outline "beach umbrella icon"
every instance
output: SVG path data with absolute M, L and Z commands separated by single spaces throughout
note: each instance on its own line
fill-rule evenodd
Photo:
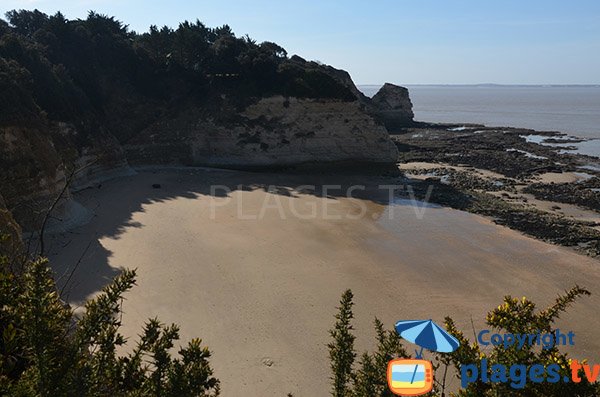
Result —
M 395 324 L 395 328 L 399 335 L 404 339 L 421 347 L 420 351 L 415 351 L 417 354 L 417 359 L 422 359 L 423 348 L 436 352 L 449 353 L 454 351 L 460 346 L 460 342 L 446 331 L 431 320 L 413 320 L 399 321 Z M 418 366 L 415 366 L 415 370 L 412 377 L 411 382 L 413 382 Z

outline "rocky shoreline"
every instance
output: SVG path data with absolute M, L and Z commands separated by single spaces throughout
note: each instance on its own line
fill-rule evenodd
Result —
M 575 153 L 570 145 L 581 141 L 557 132 L 543 132 L 526 129 L 487 127 L 480 125 L 464 125 L 419 123 L 415 126 L 399 130 L 391 136 L 399 150 L 399 166 L 419 198 L 424 199 L 430 190 L 429 200 L 450 207 L 491 217 L 497 223 L 551 243 L 571 247 L 594 258 L 600 254 L 600 159 Z

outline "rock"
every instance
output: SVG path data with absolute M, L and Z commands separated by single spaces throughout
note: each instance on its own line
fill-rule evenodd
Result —
M 359 101 L 367 105 L 370 103 L 370 99 L 363 94 L 356 86 L 353 81 L 350 75 L 347 71 L 341 69 L 337 69 L 333 67 L 328 65 L 322 66 L 323 71 L 335 79 L 349 89 L 352 94 L 354 94 Z
M 4 171 L 0 176 L 0 191 L 14 218 L 25 232 L 37 231 L 51 202 L 55 200 L 64 188 L 71 170 L 78 170 L 55 209 L 51 220 L 74 218 L 72 211 L 81 212 L 80 205 L 71 201 L 71 192 L 90 187 L 103 180 L 132 173 L 125 158 L 123 149 L 114 136 L 101 129 L 92 137 L 82 138 L 78 130 L 71 124 L 46 120 L 44 125 L 8 125 L 0 126 L 0 163 Z
M 64 186 L 65 180 L 64 168 L 60 154 L 57 150 L 51 138 L 41 126 L 8 126 L 0 128 L 0 162 L 3 171 L 0 175 L 0 192 L 3 196 L 6 207 L 10 209 L 12 215 L 25 230 L 36 230 L 39 226 L 46 209 L 51 201 L 58 195 Z
M 412 110 L 412 105 L 407 88 L 388 83 L 385 83 L 384 85 L 371 100 L 371 108 L 370 110 L 374 117 L 382 122 L 390 132 L 396 131 L 400 128 L 413 125 L 414 114 Z
M 26 123 L 22 120 L 6 121 L 0 125 L 0 164 L 4 172 L 0 175 L 0 190 L 9 211 L 25 233 L 38 230 L 49 206 L 63 190 L 72 169 L 77 171 L 54 211 L 52 219 L 63 219 L 64 225 L 71 219 L 87 219 L 90 215 L 71 199 L 71 193 L 90 187 L 96 187 L 105 180 L 135 173 L 128 165 L 158 165 L 169 164 L 237 168 L 307 166 L 329 167 L 333 165 L 352 166 L 367 170 L 393 167 L 399 154 L 385 127 L 376 119 L 380 105 L 376 106 L 358 90 L 347 72 L 323 65 L 307 62 L 298 56 L 289 61 L 304 65 L 307 70 L 327 73 L 345 86 L 358 99 L 348 97 L 302 98 L 276 96 L 261 98 L 247 97 L 233 102 L 223 96 L 212 108 L 193 100 L 181 102 L 174 106 L 146 101 L 143 97 L 127 91 L 107 101 L 103 113 L 67 122 L 51 120 L 42 112 L 39 118 Z M 106 92 L 112 92 L 120 86 L 107 85 Z M 385 109 L 397 116 L 400 108 Z M 122 97 L 128 99 L 123 102 L 113 100 Z
M 289 98 L 275 96 L 261 99 L 227 121 L 209 119 L 193 109 L 184 109 L 176 119 L 159 121 L 143 131 L 125 146 L 128 159 L 134 164 L 152 164 L 159 163 L 238 168 L 289 166 L 307 164 L 355 163 L 394 164 L 398 153 L 385 128 L 377 124 L 373 118 L 361 109 L 359 101 L 347 102 L 336 100 L 320 100 Z

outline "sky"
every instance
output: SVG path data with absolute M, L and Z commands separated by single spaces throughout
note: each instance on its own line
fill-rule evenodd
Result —
M 37 9 L 52 14 L 59 10 L 69 18 L 85 18 L 89 9 L 116 17 L 138 32 L 146 32 L 151 24 L 175 27 L 180 21 L 197 19 L 212 27 L 229 24 L 238 36 L 247 34 L 258 41 L 275 41 L 291 54 L 297 54 L 309 60 L 317 60 L 348 71 L 357 84 L 380 84 L 386 82 L 401 84 L 600 84 L 600 0 L 572 0 L 519 0 L 488 1 L 484 0 L 370 0 L 294 0 L 290 1 L 242 0 L 168 0 L 0 0 L 0 14 L 12 9 Z

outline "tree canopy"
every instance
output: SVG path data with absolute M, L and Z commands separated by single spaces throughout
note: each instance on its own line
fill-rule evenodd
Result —
M 327 73 L 327 69 L 313 62 L 298 61 L 299 57 L 289 58 L 285 49 L 273 42 L 258 43 L 248 36 L 237 37 L 228 25 L 214 28 L 208 27 L 199 20 L 181 22 L 177 28 L 150 26 L 148 32 L 139 34 L 130 30 L 126 24 L 113 17 L 90 11 L 86 19 L 67 20 L 61 12 L 49 16 L 37 10 L 14 10 L 6 13 L 6 21 L 0 20 L 0 87 L 6 88 L 0 92 L 0 123 L 28 120 L 41 115 L 50 119 L 75 123 L 85 120 L 110 118 L 112 109 L 126 109 L 131 114 L 143 106 L 168 106 L 183 101 L 195 101 L 200 105 L 213 102 L 224 94 L 243 99 L 279 95 L 313 98 L 356 99 L 347 87 Z

